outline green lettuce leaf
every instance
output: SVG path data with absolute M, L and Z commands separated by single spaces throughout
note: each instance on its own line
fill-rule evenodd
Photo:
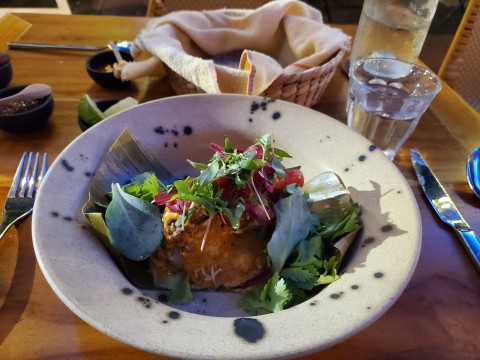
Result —
M 105 220 L 109 233 L 111 242 L 115 249 L 128 258 L 135 261 L 144 260 L 154 252 L 160 244 L 163 239 L 163 227 L 161 215 L 158 207 L 144 200 L 138 198 L 123 191 L 118 183 L 112 185 L 112 200 L 108 206 L 105 215 Z

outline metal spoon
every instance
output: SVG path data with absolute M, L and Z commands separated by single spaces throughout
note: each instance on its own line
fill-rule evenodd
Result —
M 480 198 L 480 148 L 475 148 L 470 154 L 468 158 L 466 167 L 468 183 L 475 194 Z
M 13 95 L 2 98 L 0 98 L 0 105 L 6 105 L 10 103 L 15 101 L 28 100 L 39 99 L 49 95 L 53 92 L 50 86 L 45 84 L 33 84 L 26 87 L 19 92 Z
M 91 51 L 98 51 L 107 49 L 109 45 L 101 46 L 79 45 L 51 44 L 39 43 L 8 42 L 7 44 L 10 49 L 35 50 L 34 49 L 63 50 L 68 50 Z M 131 47 L 132 43 L 128 41 L 119 41 L 115 43 L 117 49 L 129 51 Z

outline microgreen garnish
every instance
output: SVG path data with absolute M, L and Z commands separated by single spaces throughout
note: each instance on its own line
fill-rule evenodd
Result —
M 184 180 L 178 180 L 166 188 L 171 196 L 169 201 L 179 200 L 184 203 L 192 203 L 205 209 L 211 217 L 218 213 L 225 216 L 234 230 L 238 230 L 240 226 L 240 218 L 246 209 L 250 209 L 258 205 L 262 208 L 266 219 L 270 222 L 273 211 L 266 208 L 273 206 L 272 200 L 268 198 L 269 193 L 273 193 L 272 183 L 276 177 L 285 177 L 285 168 L 281 163 L 282 159 L 291 155 L 282 150 L 273 148 L 270 134 L 266 134 L 253 145 L 243 151 L 233 147 L 230 138 L 226 136 L 223 147 L 213 143 L 209 147 L 216 152 L 206 164 L 187 160 L 189 164 L 200 171 L 200 175 L 195 178 L 188 178 Z M 188 210 L 181 212 L 178 224 L 183 224 L 193 212 Z M 184 204 L 181 209 L 185 209 Z

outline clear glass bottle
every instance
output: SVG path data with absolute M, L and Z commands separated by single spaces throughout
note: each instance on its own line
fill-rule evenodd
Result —
M 368 57 L 390 57 L 409 62 L 416 62 L 422 48 L 438 4 L 438 0 L 365 0 L 353 45 L 350 57 L 350 64 L 361 58 Z

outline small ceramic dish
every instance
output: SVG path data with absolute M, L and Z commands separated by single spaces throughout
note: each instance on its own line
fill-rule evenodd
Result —
M 113 65 L 117 62 L 114 55 L 112 51 L 105 51 L 96 54 L 87 59 L 86 68 L 89 75 L 96 83 L 104 87 L 109 88 L 114 88 L 123 87 L 128 85 L 131 83 L 128 81 L 123 81 L 114 77 L 113 70 Z M 120 54 L 125 61 L 133 61 L 132 57 L 128 51 L 120 50 Z
M 0 129 L 11 132 L 28 132 L 37 130 L 45 125 L 53 112 L 54 104 L 53 96 L 51 94 L 38 100 L 38 103 L 33 108 L 27 107 L 26 110 L 13 114 L 9 114 L 3 115 L 0 111 Z M 2 98 L 13 95 L 24 89 L 27 85 L 22 85 L 18 86 L 13 86 L 0 90 L 0 98 Z
M 102 111 L 104 111 L 115 104 L 120 100 L 117 99 L 111 99 L 107 100 L 103 100 L 97 101 L 95 102 L 98 108 Z M 91 127 L 91 126 L 86 123 L 78 116 L 77 118 L 78 124 L 81 130 L 85 131 Z
M 4 88 L 7 87 L 12 79 L 13 75 L 12 64 L 11 66 L 10 58 L 8 54 L 2 53 L 0 53 L 0 88 Z

